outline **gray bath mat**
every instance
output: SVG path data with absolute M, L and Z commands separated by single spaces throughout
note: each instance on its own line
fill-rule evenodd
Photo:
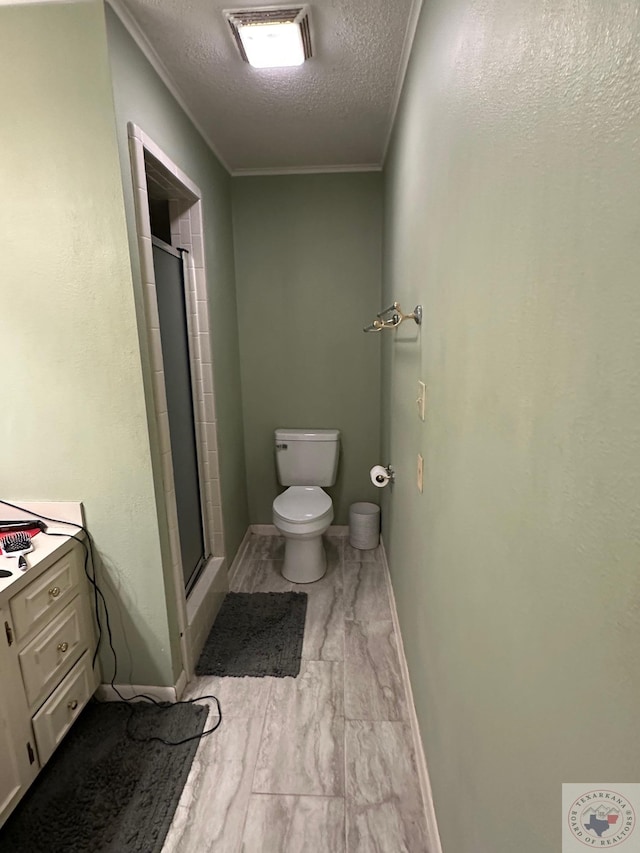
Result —
M 287 592 L 283 593 L 227 593 L 202 652 L 196 668 L 196 675 L 275 677 L 298 676 L 300 667 L 307 603 L 307 593 Z
M 158 742 L 137 743 L 126 736 L 127 722 L 132 712 L 126 703 L 90 703 L 0 832 L 0 851 L 18 853 L 160 853 L 186 780 L 199 740 L 177 746 L 167 746 Z M 129 727 L 134 737 L 158 736 L 170 742 L 202 733 L 207 717 L 207 708 L 200 705 L 175 705 L 165 710 L 137 702 Z

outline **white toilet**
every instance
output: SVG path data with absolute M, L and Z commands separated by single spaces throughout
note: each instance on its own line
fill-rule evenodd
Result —
M 275 434 L 276 464 L 279 482 L 288 488 L 273 501 L 273 521 L 276 527 L 285 537 L 285 555 L 282 573 L 285 578 L 296 583 L 309 583 L 319 579 L 326 573 L 326 557 L 321 536 L 329 528 L 334 516 L 331 498 L 321 487 L 334 485 L 336 479 L 339 450 L 339 430 L 276 429 Z

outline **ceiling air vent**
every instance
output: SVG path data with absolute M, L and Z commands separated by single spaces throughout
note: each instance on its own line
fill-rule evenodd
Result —
M 258 68 L 291 66 L 300 65 L 312 56 L 308 6 L 297 6 L 280 8 L 273 7 L 238 10 L 228 10 L 224 12 L 243 60 Z

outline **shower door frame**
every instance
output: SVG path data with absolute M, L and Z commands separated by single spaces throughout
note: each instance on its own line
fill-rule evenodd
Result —
M 204 250 L 201 191 L 159 147 L 136 124 L 128 123 L 128 133 L 144 306 L 144 320 L 152 381 L 153 409 L 150 413 L 150 436 L 157 449 L 152 455 L 155 479 L 162 485 L 164 515 L 169 542 L 169 557 L 173 577 L 183 671 L 189 681 L 193 676 L 195 663 L 227 588 L 218 455 L 217 427 Z M 188 596 L 185 589 L 179 534 L 177 509 L 153 259 L 148 184 L 148 180 L 167 190 L 171 223 L 171 247 L 186 250 L 183 254 L 184 288 L 187 318 L 198 467 L 202 496 L 202 516 L 205 547 L 205 564 Z

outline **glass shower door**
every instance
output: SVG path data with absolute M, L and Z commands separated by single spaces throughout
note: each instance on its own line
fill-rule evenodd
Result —
M 204 562 L 205 555 L 200 484 L 199 478 L 187 320 L 182 258 L 178 251 L 153 237 L 153 257 L 160 325 L 161 346 L 163 359 L 178 519 L 178 524 L 185 588 L 189 592 Z

